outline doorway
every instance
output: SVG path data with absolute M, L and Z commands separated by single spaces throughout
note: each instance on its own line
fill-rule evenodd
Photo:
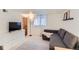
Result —
M 23 22 L 22 20 L 23 24 L 23 28 L 25 31 L 25 37 L 28 33 L 28 18 L 27 17 L 23 17 Z

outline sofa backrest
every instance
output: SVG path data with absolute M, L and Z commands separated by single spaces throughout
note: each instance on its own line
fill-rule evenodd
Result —
M 63 43 L 69 48 L 73 49 L 78 40 L 78 39 L 79 38 L 74 35 L 68 32 L 67 31 L 64 37 L 63 42 Z
M 60 29 L 58 32 L 58 34 L 62 40 L 64 38 L 66 31 L 64 29 Z

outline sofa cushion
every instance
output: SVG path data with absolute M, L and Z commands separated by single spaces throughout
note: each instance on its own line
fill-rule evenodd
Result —
M 73 49 L 76 43 L 78 38 L 72 34 L 68 32 L 67 31 L 63 40 L 64 44 L 69 48 Z
M 52 34 L 50 37 L 50 48 L 53 48 L 54 46 L 63 47 L 65 48 L 65 46 L 62 41 L 59 35 L 57 34 Z
M 48 38 L 54 33 L 50 33 L 44 32 L 42 34 L 46 35 Z
M 64 29 L 60 29 L 58 32 L 58 33 L 61 38 L 62 39 L 63 39 L 66 32 Z

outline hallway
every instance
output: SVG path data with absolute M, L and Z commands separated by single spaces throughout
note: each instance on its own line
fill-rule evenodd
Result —
M 33 36 L 29 37 L 31 36 L 26 36 L 26 40 L 25 43 L 24 43 L 19 47 L 15 50 L 49 50 L 49 41 L 45 41 L 41 39 L 43 38 L 35 36 Z

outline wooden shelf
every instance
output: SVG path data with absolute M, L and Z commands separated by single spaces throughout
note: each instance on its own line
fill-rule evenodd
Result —
M 71 18 L 67 19 L 62 19 L 65 21 L 69 20 L 73 20 L 75 18 Z

